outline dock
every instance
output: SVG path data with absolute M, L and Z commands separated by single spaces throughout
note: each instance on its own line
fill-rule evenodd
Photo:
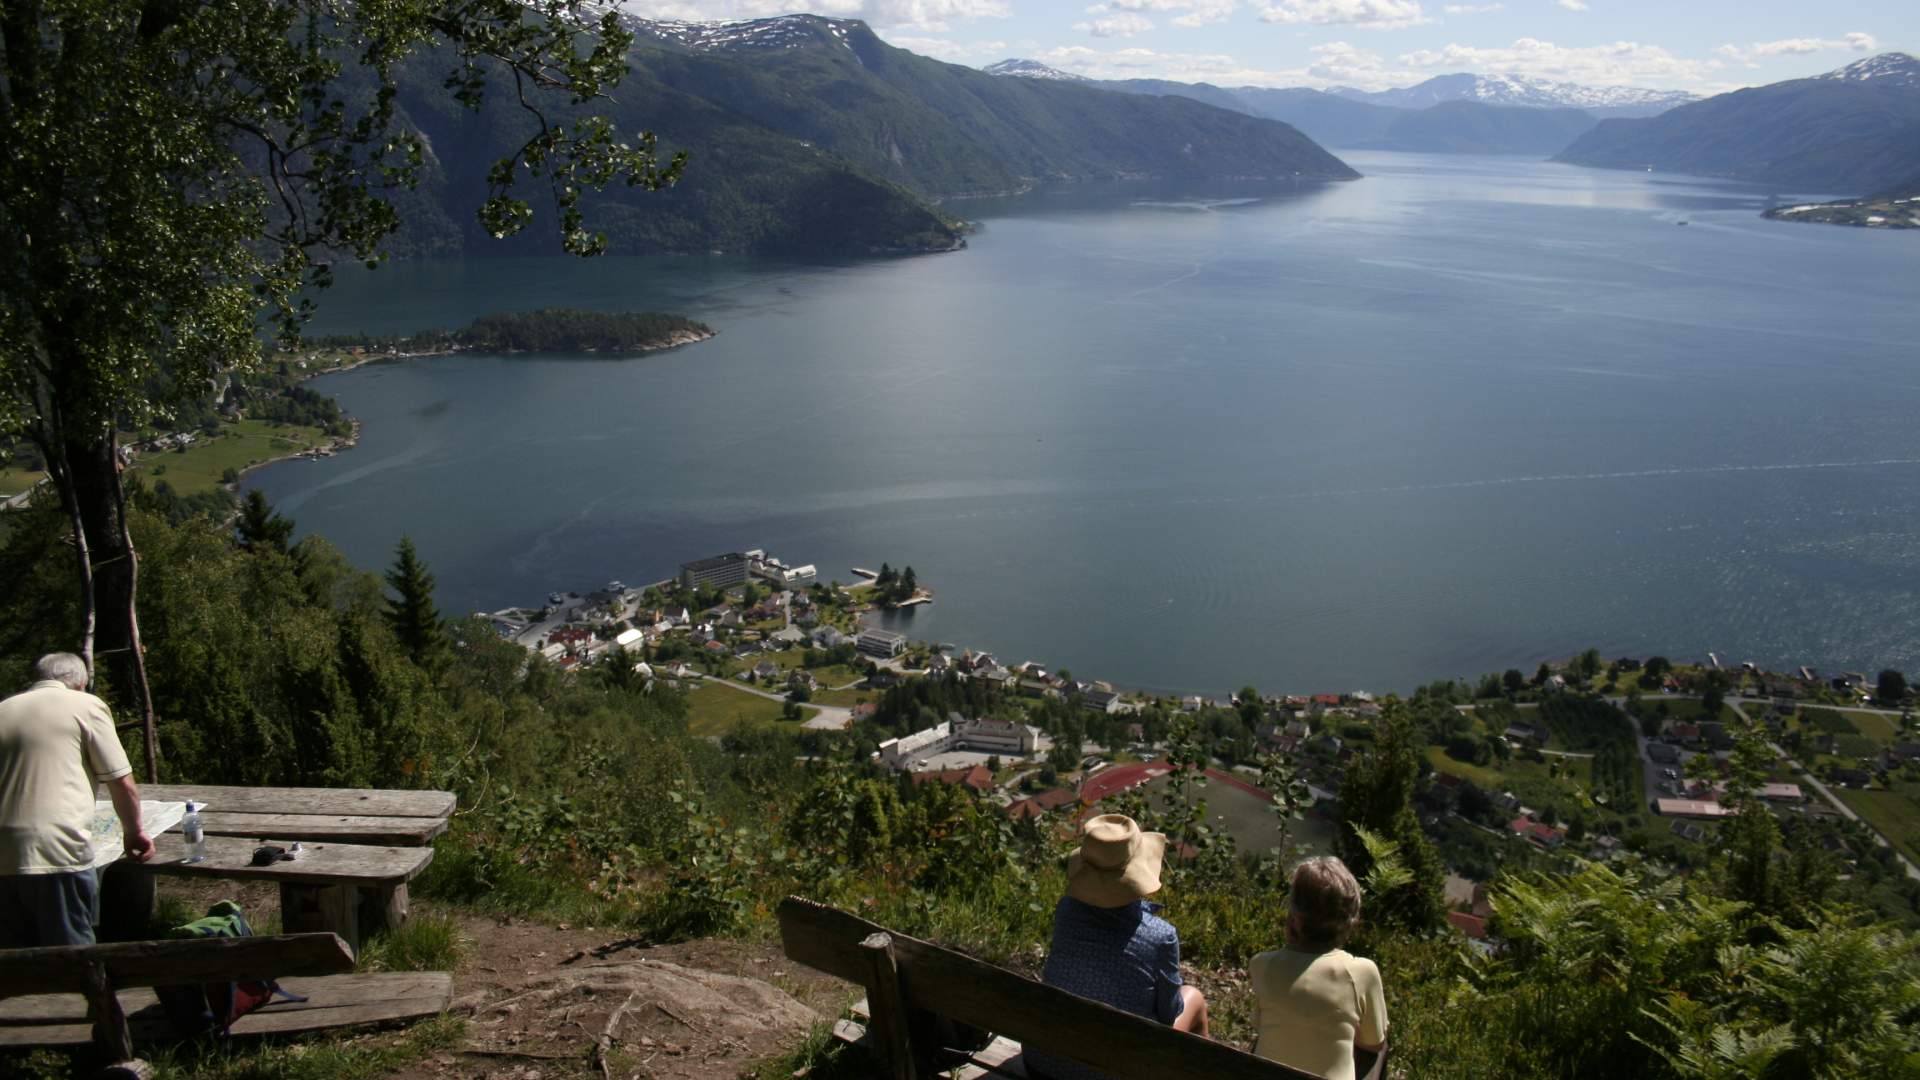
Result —
M 879 575 L 873 570 L 855 566 L 850 568 L 853 573 L 871 580 L 877 579 Z

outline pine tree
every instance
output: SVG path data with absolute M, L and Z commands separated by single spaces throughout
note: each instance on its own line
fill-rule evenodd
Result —
M 249 491 L 242 501 L 236 525 L 236 540 L 242 548 L 250 552 L 274 551 L 284 555 L 288 553 L 294 526 L 293 522 L 275 511 L 259 489 Z
M 445 648 L 445 631 L 433 600 L 434 579 L 418 556 L 410 537 L 403 536 L 398 545 L 395 563 L 384 578 L 397 595 L 388 599 L 387 621 L 407 654 L 418 664 L 427 665 Z

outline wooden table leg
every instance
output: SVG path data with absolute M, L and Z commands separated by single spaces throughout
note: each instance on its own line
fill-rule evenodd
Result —
M 408 887 L 404 882 L 388 885 L 362 888 L 359 916 L 360 932 L 369 935 L 398 929 L 406 923 L 410 914 Z
M 351 885 L 323 885 L 283 882 L 281 886 L 282 932 L 287 933 L 312 932 L 331 932 L 339 936 L 357 955 L 361 942 L 359 889 Z

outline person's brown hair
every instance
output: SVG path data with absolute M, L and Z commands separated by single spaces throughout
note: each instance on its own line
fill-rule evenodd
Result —
M 1343 946 L 1359 925 L 1362 897 L 1358 882 L 1340 859 L 1329 855 L 1305 860 L 1296 867 L 1292 875 L 1288 927 L 1289 944 L 1311 951 L 1325 951 Z

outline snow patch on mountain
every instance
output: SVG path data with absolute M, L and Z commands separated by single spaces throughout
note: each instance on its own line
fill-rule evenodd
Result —
M 1484 75 L 1462 73 L 1437 76 L 1411 87 L 1374 92 L 1343 88 L 1332 90 L 1335 94 L 1377 104 L 1419 109 L 1449 101 L 1466 100 L 1492 105 L 1539 108 L 1575 108 L 1605 110 L 1630 109 L 1663 109 L 1697 100 L 1695 95 L 1682 91 L 1668 91 L 1619 86 L 1595 87 L 1519 75 Z
M 1842 68 L 1816 77 L 1825 80 L 1864 82 L 1885 85 L 1920 88 L 1920 59 L 1905 53 L 1889 52 L 1857 61 Z
M 991 75 L 1071 82 L 1084 82 L 1091 81 L 1085 76 L 1063 71 L 1033 60 L 1016 58 L 1000 61 L 982 68 L 984 72 Z
M 847 39 L 850 26 L 858 25 L 853 21 L 800 14 L 741 21 L 657 21 L 634 18 L 635 28 L 662 40 L 698 51 L 709 52 L 750 49 L 761 50 L 798 48 L 820 40 L 822 31 L 834 42 L 851 49 Z

